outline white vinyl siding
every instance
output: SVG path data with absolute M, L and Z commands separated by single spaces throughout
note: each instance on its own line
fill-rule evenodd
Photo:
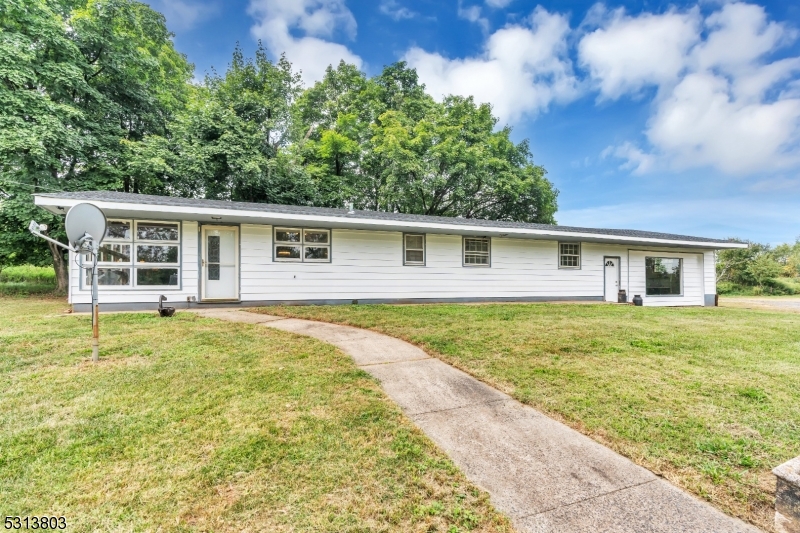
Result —
M 703 256 L 704 268 L 704 293 L 712 295 L 716 293 L 716 256 L 714 251 L 706 251 Z
M 627 290 L 629 302 L 635 294 L 642 294 L 646 305 L 703 305 L 703 271 L 708 278 L 714 274 L 704 259 L 712 252 L 653 247 L 649 248 L 586 242 L 581 243 L 581 269 L 559 269 L 559 243 L 555 241 L 494 237 L 491 241 L 491 268 L 463 268 L 463 236 L 451 234 L 427 234 L 425 240 L 425 268 L 411 268 L 403 265 L 403 232 L 332 229 L 330 237 L 335 246 L 329 263 L 278 262 L 273 260 L 274 227 L 270 225 L 240 224 L 240 252 L 241 298 L 242 302 L 278 302 L 377 300 L 446 299 L 561 298 L 591 297 L 601 300 L 604 293 L 604 256 L 620 257 L 620 288 Z M 127 291 L 100 289 L 101 310 L 104 303 L 145 303 L 156 308 L 159 294 L 167 294 L 169 302 L 186 302 L 186 298 L 198 297 L 198 222 L 184 220 L 181 224 L 181 284 L 179 288 Z M 681 256 L 684 267 L 684 295 L 680 297 L 657 298 L 644 296 L 644 257 L 648 256 Z M 86 305 L 91 301 L 90 291 L 81 289 L 77 270 L 71 262 L 71 302 Z
M 426 299 L 549 297 L 603 297 L 603 277 L 602 248 L 598 248 L 598 259 L 590 264 L 587 258 L 584 270 L 558 271 L 557 266 L 557 242 L 522 239 L 493 238 L 491 245 L 491 268 L 462 268 L 463 243 L 460 235 L 426 234 L 426 268 L 407 268 L 399 259 L 402 252 L 403 234 L 399 232 L 386 232 L 334 229 L 332 235 L 335 251 L 331 264 L 314 264 L 271 262 L 272 230 L 269 226 L 242 225 L 242 301 L 343 301 L 377 299 Z
M 665 251 L 656 249 L 640 250 L 630 249 L 629 254 L 630 265 L 629 276 L 629 301 L 637 294 L 641 295 L 645 306 L 698 305 L 704 305 L 704 267 L 703 252 L 687 252 Z M 665 257 L 681 259 L 682 275 L 682 292 L 681 296 L 669 295 L 646 295 L 645 270 L 646 257 Z

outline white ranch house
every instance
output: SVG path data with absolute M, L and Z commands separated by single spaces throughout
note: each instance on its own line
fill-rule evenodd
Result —
M 324 208 L 191 199 L 110 192 L 75 192 L 36 195 L 36 204 L 54 213 L 65 214 L 73 204 L 88 202 L 103 210 L 109 222 L 99 260 L 100 302 L 104 310 L 155 308 L 162 293 L 172 306 L 261 305 L 280 303 L 338 303 L 587 300 L 617 301 L 620 288 L 627 292 L 628 301 L 639 294 L 647 306 L 713 306 L 716 292 L 714 250 L 744 246 L 730 241 L 641 231 L 586 228 Z M 90 309 L 91 287 L 78 268 L 70 268 L 69 301 L 77 311 Z M 71 253 L 71 266 L 83 259 Z

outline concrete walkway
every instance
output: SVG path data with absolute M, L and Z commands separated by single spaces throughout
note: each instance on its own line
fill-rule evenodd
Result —
M 367 330 L 318 322 L 284 318 L 230 309 L 197 311 L 201 316 L 262 325 L 316 338 L 336 346 L 351 356 L 359 367 L 376 377 L 387 394 L 398 403 L 406 415 L 453 460 L 469 479 L 489 493 L 496 508 L 510 517 L 520 532 L 759 532 L 756 528 L 722 513 L 600 444 L 429 355 L 409 343 Z

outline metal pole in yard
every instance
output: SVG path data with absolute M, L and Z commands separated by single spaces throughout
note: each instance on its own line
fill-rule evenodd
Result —
M 91 245 L 93 258 L 91 274 L 92 278 L 92 361 L 96 363 L 99 359 L 99 314 L 98 291 L 98 268 L 97 268 L 99 248 L 98 241 L 93 239 Z

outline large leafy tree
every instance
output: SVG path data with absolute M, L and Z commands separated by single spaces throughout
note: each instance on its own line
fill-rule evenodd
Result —
M 718 252 L 716 259 L 717 282 L 730 282 L 738 285 L 763 287 L 771 279 L 780 277 L 797 278 L 800 270 L 800 240 L 792 244 L 784 243 L 773 248 L 768 244 L 758 243 L 734 238 L 733 241 L 748 244 L 747 248 L 729 249 Z
M 66 270 L 61 251 L 29 236 L 24 227 L 32 217 L 48 223 L 54 236 L 64 238 L 61 217 L 44 215 L 33 207 L 32 193 L 43 191 L 102 189 L 260 202 L 336 206 L 352 200 L 359 208 L 397 212 L 553 223 L 557 194 L 541 166 L 534 165 L 527 143 L 513 143 L 509 128 L 498 128 L 489 105 L 476 105 L 471 98 L 451 97 L 437 103 L 419 82 L 416 72 L 400 62 L 389 66 L 372 79 L 345 62 L 329 68 L 323 80 L 306 90 L 284 57 L 273 63 L 260 45 L 253 59 L 246 59 L 238 46 L 224 75 L 214 72 L 197 85 L 190 83 L 192 67 L 173 47 L 163 16 L 135 0 L 5 0 L 0 21 L 0 263 L 53 261 L 62 289 L 66 283 Z
M 476 105 L 471 98 L 449 97 L 440 103 L 434 101 L 419 82 L 415 71 L 400 63 L 389 66 L 379 76 L 368 80 L 352 66 L 342 63 L 335 69 L 329 68 L 323 80 L 305 92 L 297 102 L 294 133 L 308 170 L 322 183 L 334 184 L 339 197 L 328 195 L 328 204 L 350 199 L 361 208 L 407 213 L 549 223 L 553 222 L 558 192 L 546 178 L 544 168 L 533 163 L 527 142 L 513 143 L 510 128 L 498 129 L 489 105 Z
M 246 59 L 238 46 L 224 77 L 215 72 L 206 77 L 201 86 L 193 87 L 189 104 L 163 135 L 150 135 L 141 143 L 129 143 L 131 154 L 128 162 L 130 173 L 161 187 L 163 193 L 219 199 L 290 204 L 313 204 L 317 200 L 315 184 L 289 146 L 291 138 L 291 108 L 301 90 L 300 78 L 285 58 L 273 63 L 260 45 L 253 60 Z
M 5 0 L 0 15 L 0 188 L 3 196 L 0 212 L 0 263 L 26 261 L 42 263 L 44 246 L 24 230 L 31 217 L 49 222 L 53 236 L 63 237 L 62 217 L 46 216 L 33 208 L 32 193 L 68 190 L 118 189 L 136 192 L 148 187 L 125 172 L 127 149 L 123 141 L 136 142 L 151 133 L 163 133 L 175 110 L 183 106 L 192 69 L 185 57 L 175 51 L 163 16 L 142 3 L 128 0 Z M 49 245 L 50 257 L 56 269 L 59 288 L 66 288 L 66 266 L 60 249 Z

